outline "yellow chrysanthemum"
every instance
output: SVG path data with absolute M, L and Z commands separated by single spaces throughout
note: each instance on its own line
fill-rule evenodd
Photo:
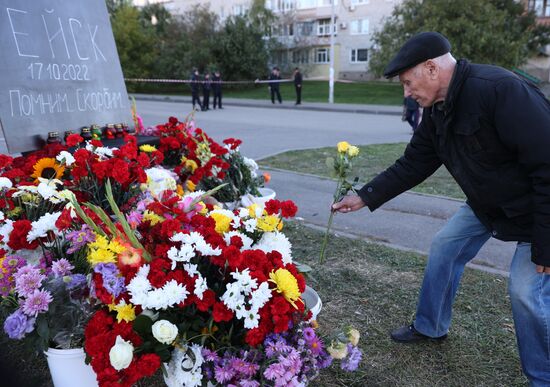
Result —
M 279 228 L 280 220 L 277 216 L 272 215 L 269 215 L 258 218 L 257 224 L 257 228 L 265 232 L 272 232 Z
M 152 226 L 156 225 L 157 223 L 165 221 L 164 220 L 164 218 L 148 210 L 144 212 L 143 220 L 145 221 L 149 221 Z
M 37 183 L 39 177 L 44 178 L 49 180 L 54 179 L 59 179 L 62 177 L 65 170 L 65 167 L 57 162 L 55 158 L 41 158 L 33 167 L 33 174 L 30 176 L 34 178 Z
M 202 202 L 197 203 L 197 207 L 201 207 L 200 208 L 198 211 L 198 213 L 202 215 L 206 215 L 208 213 L 208 209 L 204 203 L 204 202 L 200 201 Z
M 195 172 L 195 168 L 196 170 L 198 167 L 197 163 L 193 160 L 185 159 L 184 163 L 185 167 L 185 169 L 187 169 L 191 171 L 191 173 Z
M 90 249 L 88 256 L 88 260 L 92 266 L 94 266 L 100 263 L 116 263 L 116 259 L 115 254 L 111 251 L 107 249 Z
M 89 244 L 89 248 L 98 250 L 102 249 L 108 249 L 109 244 L 109 240 L 104 236 L 97 234 L 95 234 L 95 241 Z
M 119 303 L 121 304 L 116 305 L 114 309 L 116 310 L 117 314 L 116 318 L 119 323 L 123 320 L 127 322 L 131 322 L 132 321 L 136 318 L 134 305 L 130 304 L 126 304 L 123 302 Z
M 156 147 L 153 146 L 149 144 L 144 144 L 140 146 L 139 149 L 140 150 L 143 152 L 147 153 L 151 153 L 157 150 Z
M 181 197 L 183 196 L 185 192 L 182 186 L 183 185 L 177 184 L 176 189 L 176 194 Z
M 113 240 L 109 242 L 108 249 L 114 253 L 118 255 L 126 250 L 125 246 L 123 246 L 120 242 L 116 240 Z
M 350 146 L 347 152 L 350 157 L 356 157 L 359 153 L 359 148 L 355 146 Z
M 263 212 L 263 208 L 258 205 L 257 203 L 253 203 L 248 207 L 249 215 L 250 217 L 255 218 L 259 217 L 261 216 Z
M 188 191 L 193 192 L 195 191 L 196 185 L 196 184 L 189 180 L 187 180 L 186 183 L 186 187 Z
M 337 148 L 338 152 L 342 153 L 346 153 L 348 150 L 350 146 L 350 145 L 348 142 L 344 141 L 337 143 Z
M 298 308 L 295 302 L 299 301 L 303 303 L 298 285 L 297 279 L 293 276 L 291 272 L 285 269 L 280 268 L 275 271 L 272 271 L 269 276 L 270 280 L 268 281 L 275 283 L 277 287 L 275 290 L 283 295 L 283 296 L 294 308 Z
M 215 220 L 216 224 L 215 229 L 219 234 L 222 234 L 229 231 L 230 230 L 230 226 L 232 219 L 229 217 L 221 213 L 220 213 L 215 212 L 210 214 L 210 218 L 211 217 Z

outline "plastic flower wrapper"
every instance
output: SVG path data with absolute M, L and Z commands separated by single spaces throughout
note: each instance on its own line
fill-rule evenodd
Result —
M 326 161 L 327 166 L 332 177 L 337 178 L 337 186 L 333 196 L 333 203 L 340 201 L 350 190 L 355 192 L 354 184 L 358 183 L 358 177 L 354 178 L 353 182 L 348 181 L 348 175 L 352 169 L 352 161 L 359 153 L 359 148 L 350 144 L 345 141 L 337 143 L 337 153 L 336 158 L 329 157 Z M 331 226 L 333 221 L 334 211 L 331 210 L 324 238 L 321 246 L 320 259 L 320 263 L 322 264 L 326 256 L 326 250 Z

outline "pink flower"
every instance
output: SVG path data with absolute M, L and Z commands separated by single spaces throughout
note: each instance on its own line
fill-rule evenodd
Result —
M 28 296 L 24 302 L 22 308 L 23 312 L 27 315 L 36 317 L 40 312 L 45 312 L 48 310 L 48 306 L 52 299 L 51 293 L 45 290 L 40 290 L 36 289 L 33 293 Z

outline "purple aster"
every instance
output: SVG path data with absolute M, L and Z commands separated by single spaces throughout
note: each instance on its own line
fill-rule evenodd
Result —
M 14 272 L 25 264 L 25 260 L 21 257 L 14 255 L 12 256 L 8 256 L 4 259 L 2 263 L 4 268 L 5 268 Z
M 206 348 L 203 348 L 202 351 L 202 355 L 206 362 L 218 362 L 220 359 L 219 355 L 214 351 L 210 350 Z
M 35 291 L 40 287 L 42 282 L 46 277 L 40 273 L 40 271 L 31 265 L 26 265 L 17 271 L 14 276 L 15 282 L 15 287 L 17 291 L 21 297 L 26 297 Z
M 315 356 L 319 355 L 324 348 L 322 341 L 317 337 L 314 337 L 309 344 L 312 352 Z
M 343 359 L 341 363 L 341 367 L 343 370 L 351 372 L 357 369 L 362 357 L 362 353 L 359 348 L 352 345 L 351 343 L 347 345 L 348 352 L 348 356 L 344 359 Z
M 215 380 L 219 383 L 224 384 L 230 380 L 234 377 L 234 371 L 228 368 L 229 367 L 216 366 L 215 369 Z
M 71 290 L 82 287 L 87 281 L 86 276 L 82 274 L 75 274 L 68 276 L 68 280 L 63 279 L 66 283 L 66 289 Z
M 259 387 L 260 385 L 261 384 L 257 381 L 253 380 L 242 380 L 239 382 L 239 386 L 244 387 Z
M 66 276 L 64 275 L 69 275 L 71 271 L 75 268 L 74 267 L 67 259 L 63 258 L 57 260 L 52 263 L 52 271 L 54 275 L 54 276 L 59 277 Z
M 275 380 L 282 377 L 285 373 L 286 371 L 284 367 L 281 363 L 274 363 L 269 366 L 268 366 L 264 372 L 264 376 L 269 380 Z
M 316 336 L 314 329 L 310 327 L 307 327 L 303 329 L 303 336 L 305 340 L 309 343 L 311 343 L 311 342 Z
M 95 236 L 89 226 L 83 225 L 81 229 L 76 231 L 71 232 L 66 235 L 66 239 L 72 244 L 67 251 L 68 254 L 71 254 L 77 251 L 89 243 L 94 242 L 95 240 Z
M 49 303 L 53 300 L 50 292 L 46 290 L 40 290 L 36 289 L 33 293 L 29 295 L 23 303 L 22 309 L 25 314 L 36 317 L 38 313 L 47 311 Z
M 19 309 L 7 317 L 4 323 L 4 330 L 8 337 L 12 339 L 21 339 L 28 333 L 32 332 L 34 328 L 35 318 L 30 318 L 23 313 L 21 309 Z

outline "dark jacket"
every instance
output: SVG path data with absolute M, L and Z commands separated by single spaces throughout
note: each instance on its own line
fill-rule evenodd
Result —
M 269 76 L 269 80 L 272 81 L 277 81 L 281 79 L 281 77 L 280 76 L 273 73 L 272 72 Z M 279 83 L 281 82 L 269 82 L 269 85 L 272 89 L 277 90 L 279 89 Z
M 457 65 L 445 101 L 424 110 L 423 120 L 415 132 L 402 157 L 392 166 L 368 183 L 359 191 L 359 196 L 372 211 L 397 195 L 417 185 L 433 173 L 443 164 L 453 176 L 466 195 L 468 203 L 480 220 L 492 233 L 495 238 L 507 241 L 532 242 L 532 261 L 539 265 L 550 266 L 550 103 L 536 87 L 508 71 L 495 66 L 471 64 L 461 59 Z
M 213 90 L 215 94 L 221 92 L 222 85 L 221 82 L 221 76 L 212 75 L 212 90 Z
M 202 87 L 203 93 L 209 93 L 212 87 L 212 84 L 210 78 L 206 78 L 203 80 Z
M 419 105 L 417 101 L 411 97 L 409 96 L 404 99 L 404 106 L 405 106 L 407 110 L 414 111 L 418 110 L 419 109 Z
M 193 74 L 192 74 L 190 86 L 191 86 L 192 93 L 199 93 L 201 83 L 201 79 L 199 75 Z
M 303 81 L 303 77 L 301 73 L 300 72 L 296 72 L 294 76 L 294 84 L 296 87 L 301 85 Z

